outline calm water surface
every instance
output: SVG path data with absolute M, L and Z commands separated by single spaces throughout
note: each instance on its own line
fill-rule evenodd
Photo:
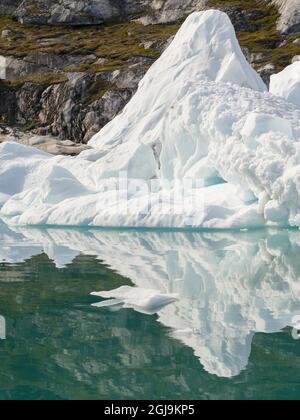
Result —
M 17 229 L 1 224 L 0 232 L 0 337 L 0 380 L 0 399 L 300 399 L 300 341 L 293 340 L 291 327 L 300 316 L 300 231 L 224 233 L 197 233 L 92 231 L 53 229 Z M 132 301 L 121 300 L 105 307 L 91 306 L 103 300 L 90 294 L 95 291 L 111 291 L 122 286 L 135 287 L 136 295 Z M 153 289 L 159 294 L 175 294 L 178 298 L 172 303 L 150 308 L 142 305 L 139 295 Z

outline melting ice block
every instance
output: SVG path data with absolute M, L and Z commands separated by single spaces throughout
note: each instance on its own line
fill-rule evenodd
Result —
M 283 97 L 288 101 L 294 104 L 300 108 L 300 61 L 297 61 L 290 65 L 281 72 L 275 75 L 271 75 L 270 88 L 270 92 L 277 96 Z
M 218 11 L 207 11 L 190 15 L 171 44 L 143 78 L 137 92 L 122 112 L 89 142 L 93 148 L 76 157 L 55 157 L 37 152 L 33 149 L 11 144 L 0 144 L 0 197 L 3 215 L 10 217 L 10 223 L 31 224 L 131 227 L 166 227 L 245 228 L 269 225 L 284 226 L 300 226 L 300 108 L 284 99 L 270 94 L 259 76 L 247 62 L 241 51 L 232 25 L 227 15 Z

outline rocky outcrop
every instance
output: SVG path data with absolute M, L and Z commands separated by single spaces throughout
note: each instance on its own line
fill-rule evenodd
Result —
M 21 23 L 30 24 L 59 24 L 82 25 L 90 25 L 99 24 L 113 20 L 125 20 L 139 16 L 142 23 L 147 24 L 152 24 L 174 22 L 182 18 L 193 11 L 200 10 L 215 3 L 219 8 L 223 2 L 211 2 L 208 0 L 133 0 L 84 0 L 80 1 L 68 0 L 0 0 L 0 15 L 11 15 L 18 19 Z M 300 29 L 300 0 L 266 0 L 266 2 L 271 3 L 277 7 L 280 13 L 280 17 L 278 21 L 278 30 L 283 33 L 298 32 Z M 239 8 L 235 1 L 234 8 Z M 227 1 L 223 3 L 231 3 Z
M 184 2 L 181 0 L 158 0 L 156 1 L 149 2 L 150 10 L 151 13 L 147 14 L 139 19 L 140 22 L 147 25 L 150 24 L 156 24 L 176 22 L 176 21 L 193 12 L 203 10 L 208 4 L 208 0 L 185 0 Z
M 0 16 L 12 16 L 16 11 L 19 5 L 20 6 L 22 2 L 22 1 L 23 0 L 0 0 Z
M 50 86 L 43 91 L 40 101 L 40 108 L 38 116 L 41 134 L 46 134 L 50 133 L 61 138 L 71 138 L 78 142 L 86 142 L 115 116 L 119 113 L 131 97 L 132 92 L 129 88 L 123 89 L 108 80 L 113 78 L 113 74 L 99 75 L 91 75 L 83 73 L 68 74 L 68 81 L 62 84 L 58 84 Z
M 16 141 L 21 144 L 37 148 L 38 149 L 54 155 L 68 155 L 75 156 L 79 154 L 83 151 L 89 149 L 88 145 L 81 144 L 77 144 L 69 140 L 59 140 L 58 138 L 51 136 L 37 136 L 30 132 L 25 133 L 21 131 L 16 128 L 11 128 L 8 126 L 0 124 L 0 143 L 6 141 Z
M 83 1 L 63 0 L 56 1 L 54 0 L 24 0 L 13 15 L 22 23 L 29 24 L 70 24 L 75 25 L 98 24 L 117 18 L 121 15 L 120 2 L 116 0 L 87 0 Z

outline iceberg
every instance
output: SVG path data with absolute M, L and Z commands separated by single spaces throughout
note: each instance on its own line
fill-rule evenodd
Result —
M 177 300 L 178 296 L 175 294 L 166 294 L 162 293 L 158 290 L 145 289 L 141 287 L 123 286 L 115 290 L 107 292 L 92 292 L 91 295 L 103 298 L 110 299 L 102 302 L 91 305 L 99 308 L 104 307 L 114 307 L 119 306 L 119 308 L 130 308 L 135 310 L 138 312 L 150 315 L 158 313 L 166 306 Z
M 270 92 L 276 95 L 284 98 L 288 101 L 294 104 L 300 108 L 300 61 L 297 61 L 290 65 L 281 72 L 277 74 L 271 76 L 270 85 Z
M 300 226 L 300 108 L 286 99 L 270 93 L 259 76 L 247 62 L 238 43 L 233 27 L 227 15 L 219 11 L 212 10 L 191 14 L 182 26 L 172 43 L 152 67 L 141 82 L 138 91 L 122 112 L 90 141 L 91 150 L 84 151 L 77 157 L 51 156 L 28 147 L 10 143 L 0 144 L 0 195 L 1 213 L 11 224 L 28 225 L 66 225 L 111 227 L 214 228 L 243 228 L 269 226 Z

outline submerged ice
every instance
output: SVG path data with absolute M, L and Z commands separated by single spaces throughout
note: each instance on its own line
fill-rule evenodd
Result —
M 138 91 L 121 114 L 90 141 L 91 149 L 76 157 L 54 157 L 20 145 L 9 143 L 0 145 L 0 201 L 2 215 L 9 217 L 10 223 L 21 224 L 75 225 L 88 226 L 173 227 L 238 228 L 269 225 L 284 226 L 300 226 L 300 109 L 297 99 L 300 76 L 296 66 L 273 79 L 271 93 L 243 56 L 232 25 L 226 14 L 217 10 L 192 14 L 186 21 L 169 47 L 151 68 L 141 82 Z

